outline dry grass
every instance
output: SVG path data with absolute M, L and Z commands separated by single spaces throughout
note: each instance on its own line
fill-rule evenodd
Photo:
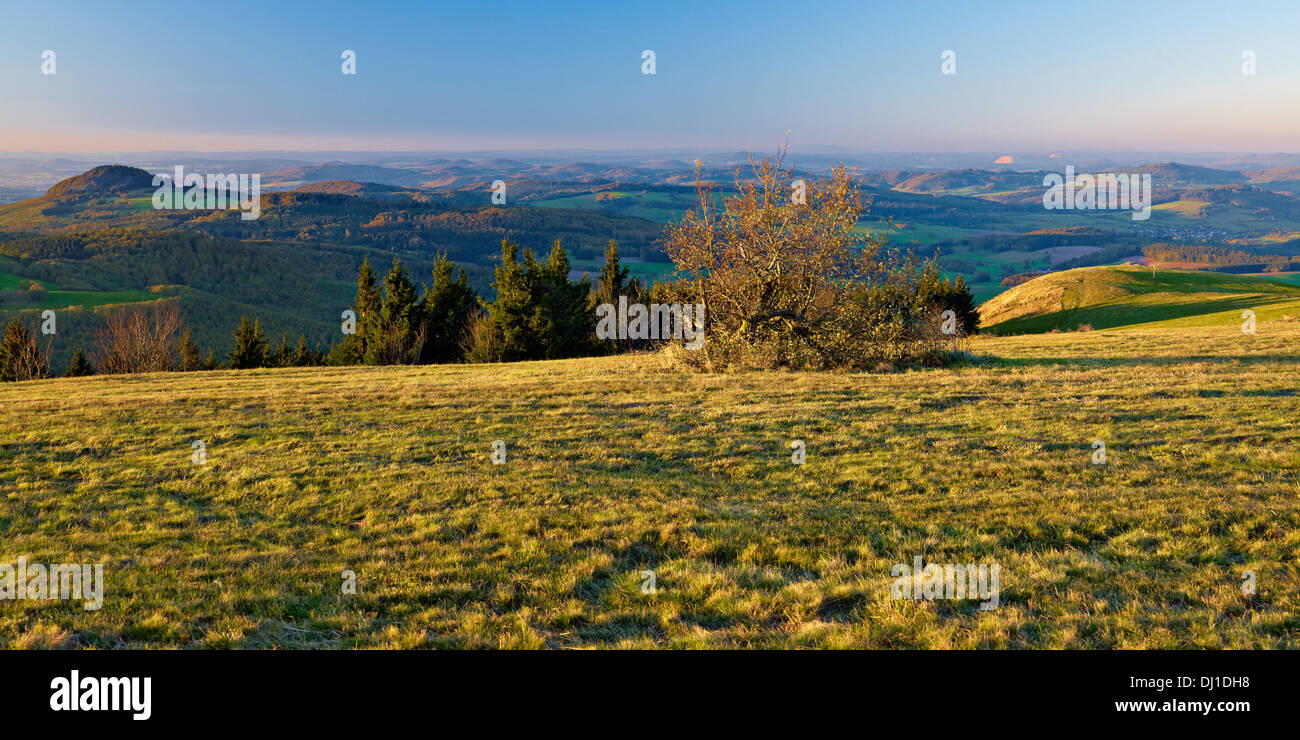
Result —
M 1017 647 L 1291 647 L 1300 633 L 1297 421 L 1300 410 L 1300 324 L 1262 321 L 1255 337 L 1227 328 L 1078 333 L 971 340 L 976 362 L 963 367 L 882 374 L 750 373 L 718 376 L 675 372 L 653 356 L 456 367 L 299 369 L 54 380 L 0 385 L 0 561 L 104 562 L 108 582 L 102 611 L 66 602 L 0 602 L 0 647 Z M 891 567 L 918 555 L 933 562 L 1000 564 L 1001 606 L 982 613 L 973 601 L 903 601 L 890 598 Z M 358 573 L 360 594 L 340 594 L 342 570 Z M 208 464 L 191 465 L 192 439 L 207 440 Z M 1108 465 L 1090 465 L 1093 439 L 1107 443 Z M 658 594 L 642 595 L 639 572 L 656 571 Z M 791 464 L 789 443 L 806 441 L 807 465 Z M 508 444 L 506 465 L 490 464 L 491 442 Z M 1257 572 L 1258 594 L 1242 595 L 1244 570 Z

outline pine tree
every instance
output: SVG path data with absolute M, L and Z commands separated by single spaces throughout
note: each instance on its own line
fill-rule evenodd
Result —
M 434 280 L 431 288 L 427 290 L 420 306 L 426 333 L 425 342 L 419 359 L 420 363 L 442 363 L 459 361 L 465 353 L 460 344 L 462 337 L 471 319 L 478 311 L 477 297 L 469 284 L 466 271 L 462 268 L 457 278 L 453 279 L 455 264 L 441 253 L 436 259 L 433 271 Z
M 264 367 L 267 361 L 267 351 L 262 331 L 260 327 L 260 322 L 251 322 L 245 314 L 234 333 L 235 347 L 229 356 L 230 365 L 231 369 L 245 369 Z
M 70 360 L 65 369 L 64 374 L 65 377 L 79 377 L 93 375 L 95 370 L 84 353 L 83 349 L 79 348 Z
M 287 334 L 282 334 L 282 339 L 280 344 L 270 357 L 269 365 L 273 367 L 288 367 L 292 365 L 292 359 L 293 359 L 287 338 Z
M 621 266 L 616 240 L 610 240 L 605 253 L 605 262 L 595 291 L 592 296 L 589 312 L 594 317 L 596 308 L 604 303 L 618 307 L 620 296 L 626 296 L 628 304 L 642 302 L 649 292 L 636 278 L 629 278 L 629 269 Z M 627 350 L 648 343 L 642 340 L 622 339 L 618 340 L 601 341 L 602 349 L 609 351 Z
M 292 365 L 298 367 L 302 367 L 319 365 L 321 359 L 319 353 L 309 348 L 306 342 L 305 336 L 300 334 L 297 345 L 291 360 Z
M 595 322 L 594 314 L 589 312 L 589 300 L 590 286 L 585 275 L 576 284 L 569 281 L 570 263 L 561 241 L 557 239 L 541 272 L 536 314 L 541 319 L 536 323 L 541 340 L 543 356 L 548 359 L 568 358 L 584 354 L 592 348 Z
M 495 270 L 493 286 L 497 297 L 490 303 L 482 303 L 487 315 L 476 329 L 473 345 L 468 356 L 472 362 L 500 362 L 522 360 L 540 356 L 537 330 L 534 324 L 534 285 L 537 281 L 538 266 L 530 250 L 523 250 L 523 263 L 518 260 L 519 246 L 507 238 L 502 240 L 502 260 Z
M 358 286 L 352 309 L 356 315 L 356 334 L 344 335 L 340 343 L 331 350 L 329 357 L 329 365 L 351 365 L 363 363 L 366 355 L 366 340 L 371 332 L 371 326 L 378 317 L 380 306 L 380 295 L 374 273 L 366 258 L 359 269 L 358 276 Z
M 972 335 L 978 330 L 979 316 L 974 297 L 960 274 L 955 282 L 947 278 L 941 278 L 941 272 L 934 263 L 930 263 L 924 269 L 918 281 L 916 297 L 919 307 L 930 307 L 938 311 L 953 310 L 957 318 L 959 333 L 964 336 Z
M 980 318 L 976 303 L 973 294 L 965 283 L 963 276 L 958 275 L 949 293 L 949 304 L 958 316 L 962 329 L 962 333 L 967 336 L 975 334 L 978 330 Z
M 417 299 L 415 288 L 406 269 L 398 259 L 394 259 L 393 265 L 384 281 L 384 295 L 375 321 L 371 322 L 366 340 L 365 363 L 383 365 L 410 362 L 416 349 L 418 324 Z
M 629 302 L 635 302 L 629 291 L 629 269 L 621 266 L 619 258 L 617 241 L 610 239 L 605 254 L 605 262 L 598 280 L 597 288 L 593 296 L 593 306 L 608 303 L 616 306 L 620 295 L 629 295 Z
M 20 346 L 26 342 L 28 332 L 16 316 L 8 322 L 3 336 L 0 340 L 0 381 L 7 382 L 17 380 L 14 368 L 14 356 Z
M 179 347 L 180 365 L 180 369 L 185 372 L 190 372 L 202 369 L 202 362 L 199 347 L 193 342 L 191 330 L 186 329 L 181 339 Z

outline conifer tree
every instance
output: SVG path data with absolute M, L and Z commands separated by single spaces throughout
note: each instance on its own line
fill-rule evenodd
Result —
M 299 367 L 313 366 L 321 364 L 321 360 L 320 353 L 309 348 L 306 342 L 305 336 L 300 334 L 297 344 L 290 363 L 294 366 Z
M 570 263 L 561 241 L 557 239 L 540 274 L 536 313 L 541 319 L 537 322 L 542 346 L 542 356 L 548 359 L 556 359 L 578 356 L 590 350 L 593 344 L 595 320 L 594 313 L 589 312 L 589 300 L 590 286 L 585 275 L 576 283 L 569 281 Z
M 433 285 L 425 293 L 421 306 L 426 334 L 423 348 L 419 361 L 423 363 L 442 363 L 459 361 L 465 353 L 460 344 L 462 337 L 471 319 L 478 311 L 477 297 L 469 284 L 466 271 L 462 268 L 458 277 L 454 276 L 455 263 L 441 253 L 436 259 L 433 271 Z
M 264 367 L 267 361 L 267 351 L 262 331 L 260 327 L 260 321 L 252 322 L 245 314 L 234 333 L 235 347 L 229 356 L 230 365 L 231 369 L 245 369 Z
M 78 348 L 66 367 L 64 373 L 64 377 L 79 377 L 93 375 L 95 370 L 85 354 L 83 348 Z
M 476 328 L 473 345 L 468 358 L 476 362 L 501 362 L 529 359 L 538 355 L 537 329 L 534 325 L 534 284 L 537 278 L 538 267 L 530 250 L 524 249 L 522 262 L 518 260 L 519 246 L 507 238 L 502 240 L 502 260 L 495 270 L 493 285 L 496 296 L 491 303 L 482 303 L 487 315 Z
M 597 306 L 607 304 L 617 307 L 621 296 L 625 296 L 628 303 L 646 302 L 649 292 L 636 278 L 629 278 L 629 269 L 621 266 L 617 242 L 610 239 L 605 254 L 605 262 L 592 298 L 589 313 L 594 317 Z M 647 343 L 640 340 L 625 339 L 600 341 L 601 349 L 608 352 L 625 351 Z
M 599 277 L 596 290 L 593 296 L 593 307 L 605 303 L 617 305 L 620 295 L 629 295 L 629 302 L 634 302 L 629 289 L 629 269 L 620 265 L 617 241 L 610 239 L 605 254 L 605 262 Z
M 287 338 L 287 334 L 282 334 L 282 339 L 276 350 L 271 354 L 269 365 L 275 367 L 290 367 L 293 359 Z
M 344 335 L 342 340 L 330 353 L 330 365 L 345 365 L 360 364 L 366 357 L 366 340 L 371 332 L 371 324 L 377 319 L 380 306 L 380 295 L 373 270 L 369 265 L 368 258 L 363 260 L 358 275 L 358 286 L 352 309 L 356 315 L 355 334 Z
M 415 287 L 411 281 L 407 270 L 398 259 L 394 259 L 393 265 L 384 281 L 384 295 L 375 321 L 371 322 L 366 340 L 365 363 L 383 365 L 410 362 L 419 349 L 416 345 L 418 341 L 419 320 Z
M 194 342 L 192 338 L 192 332 L 187 328 L 182 336 L 179 347 L 180 369 L 185 372 L 199 371 L 202 367 L 202 362 L 199 348 Z

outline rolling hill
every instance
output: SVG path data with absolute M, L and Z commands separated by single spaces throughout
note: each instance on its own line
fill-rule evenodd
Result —
M 1159 163 L 1146 164 L 1119 170 L 1119 174 L 1150 174 L 1156 186 L 1162 188 L 1245 184 L 1247 177 L 1240 172 L 1185 164 L 1174 162 Z
M 1079 268 L 1040 276 L 1000 294 L 980 305 L 982 331 L 994 334 L 1034 333 L 1090 327 L 1096 329 L 1155 327 L 1225 326 L 1242 323 L 1242 311 L 1253 310 L 1258 321 L 1300 316 L 1300 287 L 1271 279 L 1198 271 L 1148 268 L 1130 265 Z

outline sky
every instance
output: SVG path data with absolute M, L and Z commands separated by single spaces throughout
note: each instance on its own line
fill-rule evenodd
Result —
M 400 2 L 50 2 L 0 0 L 0 151 L 251 150 L 715 149 L 770 148 L 789 131 L 792 144 L 882 152 L 1114 150 L 1300 152 L 1300 2 L 1039 2 L 637 1 L 499 0 Z M 356 75 L 342 74 L 342 51 L 356 52 Z M 940 73 L 945 50 L 955 52 L 956 75 Z M 55 51 L 55 75 L 42 74 L 43 51 Z M 655 75 L 642 74 L 644 49 L 655 52 Z M 1255 75 L 1242 74 L 1243 51 L 1254 51 Z

